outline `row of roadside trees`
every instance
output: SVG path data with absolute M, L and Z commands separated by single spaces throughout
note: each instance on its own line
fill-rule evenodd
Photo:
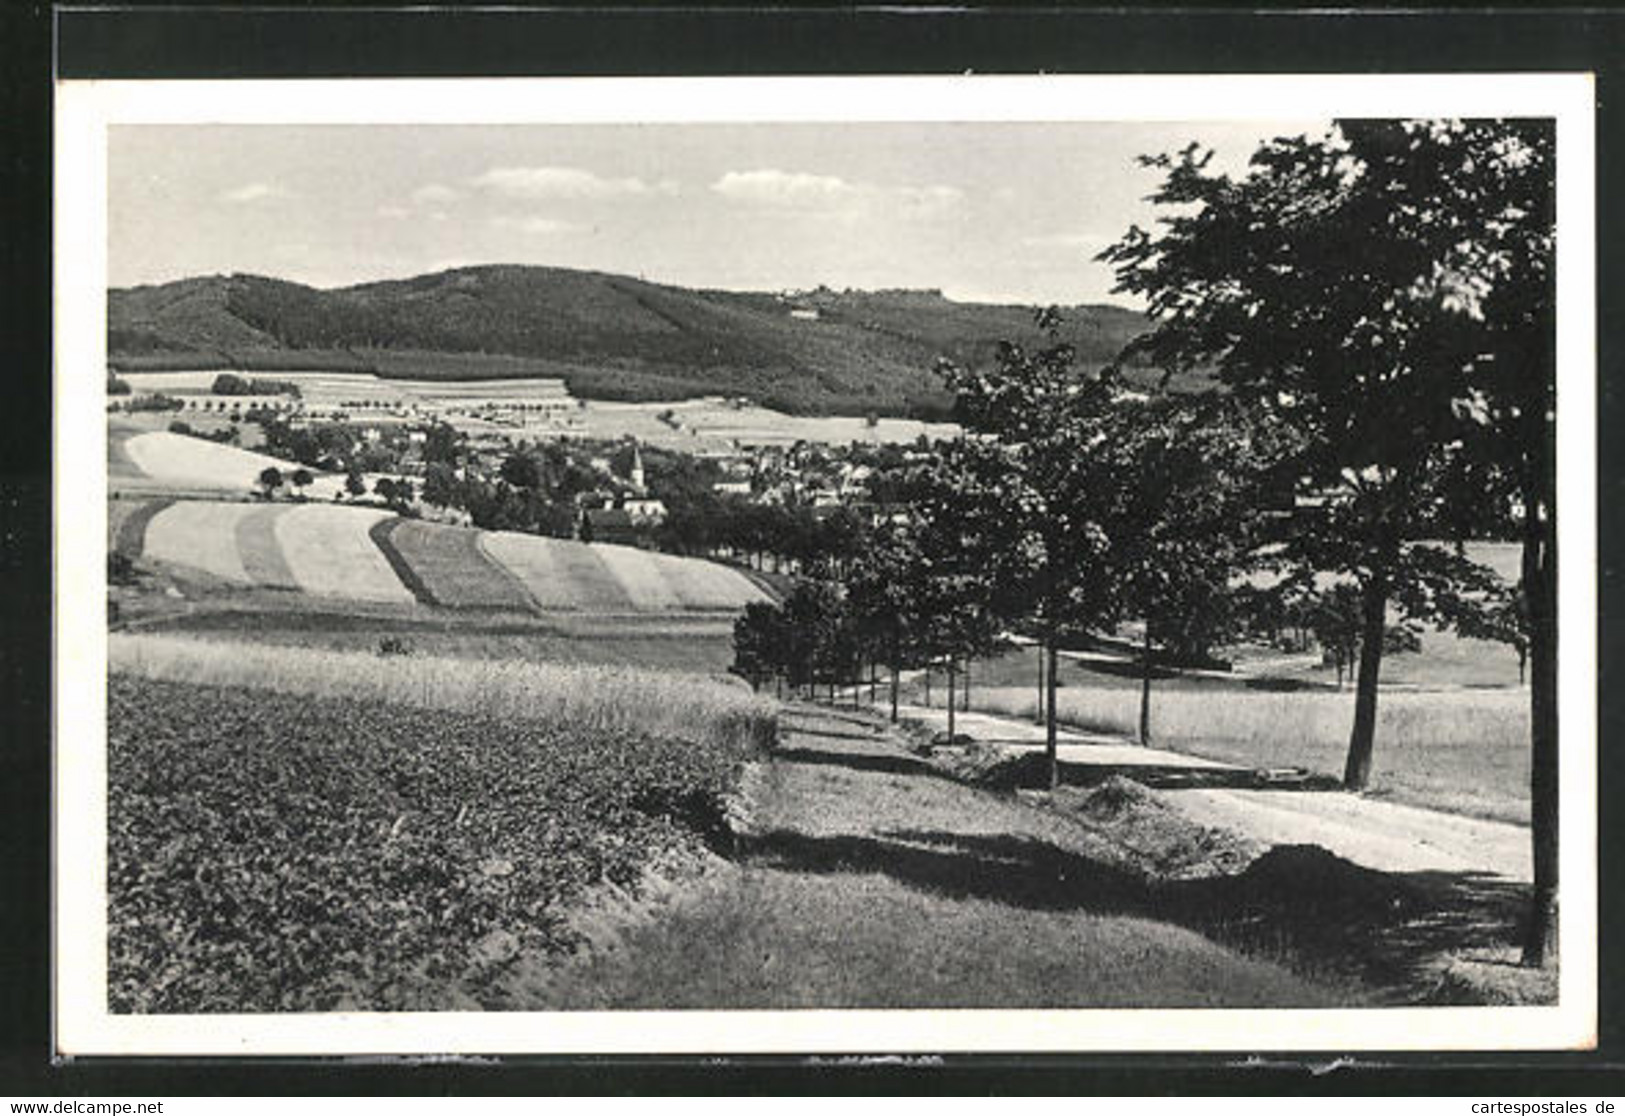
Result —
M 741 648 L 766 648 L 776 670 L 856 676 L 855 663 L 955 665 L 987 650 L 1003 631 L 1036 639 L 1048 664 L 1044 711 L 1054 779 L 1056 654 L 1066 644 L 1136 620 L 1147 666 L 1141 733 L 1149 738 L 1149 665 L 1155 652 L 1191 656 L 1265 615 L 1290 612 L 1320 630 L 1353 667 L 1356 692 L 1344 784 L 1363 788 L 1372 773 L 1382 655 L 1395 644 L 1395 615 L 1512 643 L 1530 665 L 1534 903 L 1525 944 L 1526 961 L 1543 963 L 1554 944 L 1557 872 L 1554 392 L 1554 132 L 1549 121 L 1342 121 L 1324 136 L 1274 140 L 1257 150 L 1244 176 L 1215 173 L 1197 148 L 1144 160 L 1163 174 L 1158 232 L 1134 228 L 1098 258 L 1114 268 L 1118 290 L 1144 299 L 1153 324 L 1120 358 L 1173 373 L 1210 370 L 1216 389 L 1184 397 L 1126 391 L 1116 369 L 1080 370 L 1051 310 L 1039 315 L 1040 344 L 1003 343 L 988 368 L 942 367 L 964 433 L 910 473 L 906 498 L 880 518 L 842 579 L 789 600 L 776 618 L 759 609 L 741 619 Z M 1465 557 L 1464 542 L 1487 537 L 1519 539 L 1524 559 L 1516 592 Z M 1239 590 L 1260 567 L 1272 571 L 1273 588 Z M 811 667 L 785 666 L 800 639 Z M 820 602 L 829 610 L 803 630 L 804 612 Z M 764 668 L 744 655 L 745 674 Z

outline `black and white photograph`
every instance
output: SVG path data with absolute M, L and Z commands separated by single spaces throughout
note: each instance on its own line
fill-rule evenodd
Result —
M 58 573 L 57 788 L 57 1033 L 67 1053 L 1406 1049 L 1589 1048 L 1596 1036 L 1594 375 L 1589 88 L 1580 76 L 1485 78 L 1001 78 L 65 83 L 58 102 Z

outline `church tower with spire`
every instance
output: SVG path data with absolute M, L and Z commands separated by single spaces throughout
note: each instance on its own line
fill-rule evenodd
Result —
M 633 453 L 629 475 L 630 482 L 638 496 L 643 497 L 646 493 L 645 472 L 638 441 L 633 439 Z

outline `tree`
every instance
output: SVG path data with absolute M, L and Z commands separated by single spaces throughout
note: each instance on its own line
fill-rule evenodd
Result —
M 458 479 L 452 466 L 442 461 L 433 461 L 426 466 L 422 490 L 422 499 L 428 504 L 442 508 L 452 507 L 458 500 Z
M 407 478 L 394 479 L 387 477 L 382 477 L 375 483 L 374 492 L 383 499 L 391 509 L 403 514 L 407 512 L 415 496 L 413 483 Z
M 897 722 L 900 675 L 922 620 L 920 613 L 921 596 L 913 580 L 923 568 L 916 535 L 904 522 L 888 521 L 871 534 L 868 546 L 855 558 L 845 586 L 859 629 L 871 650 L 871 658 L 883 658 L 890 674 L 890 719 Z
M 283 474 L 279 468 L 272 466 L 268 466 L 259 473 L 257 480 L 264 490 L 265 498 L 271 498 L 275 492 L 283 483 Z
M 358 498 L 366 494 L 366 483 L 361 473 L 357 468 L 352 468 L 346 473 L 345 490 L 352 498 Z
M 1111 541 L 1106 531 L 1123 493 L 1106 473 L 1110 413 L 1119 395 L 1112 376 L 1088 376 L 1074 366 L 1072 346 L 1059 341 L 1060 314 L 1051 308 L 1035 315 L 1045 343 L 1034 351 L 1009 341 L 999 344 L 992 368 L 970 369 L 944 362 L 938 365 L 955 397 L 953 415 L 969 432 L 959 443 L 960 467 L 978 498 L 969 513 L 977 520 L 979 537 L 999 541 L 985 551 L 981 568 L 993 589 L 991 604 L 997 616 L 1027 619 L 1048 662 L 1045 722 L 1050 785 L 1058 783 L 1056 688 L 1058 648 L 1062 640 L 1115 622 L 1121 603 L 1117 586 L 1104 561 Z
M 1435 531 L 1458 537 L 1465 520 L 1441 500 L 1453 457 L 1460 455 L 1463 422 L 1453 403 L 1465 397 L 1464 346 L 1469 320 L 1455 276 L 1439 271 L 1463 232 L 1435 228 L 1431 201 L 1419 209 L 1402 202 L 1417 195 L 1417 168 L 1407 155 L 1422 138 L 1426 126 L 1380 121 L 1341 123 L 1325 138 L 1278 139 L 1260 147 L 1243 179 L 1209 173 L 1197 148 L 1144 161 L 1168 172 L 1154 202 L 1179 208 L 1156 238 L 1136 227 L 1101 257 L 1116 266 L 1117 289 L 1145 296 L 1157 325 L 1128 349 L 1170 372 L 1211 363 L 1234 396 L 1301 436 L 1289 463 L 1323 505 L 1295 519 L 1283 545 L 1300 566 L 1350 576 L 1361 591 L 1361 636 L 1354 721 L 1343 781 L 1354 790 L 1368 784 L 1372 763 L 1383 634 L 1391 606 L 1430 619 L 1443 605 L 1438 595 L 1459 596 L 1452 574 L 1471 579 L 1473 565 L 1444 551 L 1425 555 L 1415 541 Z
M 525 452 L 515 452 L 507 456 L 503 462 L 499 474 L 502 480 L 517 488 L 535 489 L 541 486 L 542 482 L 541 472 L 534 457 Z
M 1123 491 L 1120 513 L 1109 529 L 1110 547 L 1103 560 L 1120 583 L 1126 613 L 1137 614 L 1143 622 L 1139 735 L 1141 744 L 1151 743 L 1151 691 L 1155 646 L 1166 656 L 1199 662 L 1207 660 L 1211 647 L 1230 632 L 1234 612 L 1230 584 L 1251 561 L 1263 522 L 1258 495 L 1266 473 L 1268 432 L 1255 430 L 1245 407 L 1226 397 L 1201 398 L 1160 397 L 1142 400 L 1124 399 L 1115 407 L 1106 451 L 1124 462 L 1115 472 Z
M 1243 180 L 1208 173 L 1196 149 L 1148 160 L 1169 173 L 1155 200 L 1178 207 L 1158 238 L 1136 228 L 1101 257 L 1117 266 L 1118 289 L 1145 295 L 1158 325 L 1133 351 L 1169 369 L 1212 363 L 1233 391 L 1249 396 L 1310 435 L 1299 473 L 1328 500 L 1324 522 L 1301 532 L 1300 557 L 1352 576 L 1362 591 L 1362 639 L 1346 783 L 1361 787 L 1369 775 L 1383 630 L 1388 605 L 1432 607 L 1441 588 L 1458 618 L 1485 599 L 1455 585 L 1473 564 L 1406 543 L 1422 537 L 1459 538 L 1503 510 L 1521 536 L 1531 661 L 1531 792 L 1535 887 L 1525 961 L 1543 964 L 1550 951 L 1556 906 L 1557 836 L 1554 229 L 1556 133 L 1550 121 L 1470 121 L 1343 121 L 1326 137 L 1276 140 L 1260 148 Z
M 1494 596 L 1474 619 L 1458 629 L 1464 637 L 1503 643 L 1510 647 L 1518 657 L 1520 686 L 1525 684 L 1530 647 L 1530 628 L 1526 595 L 1520 585 Z
M 460 447 L 462 436 L 452 425 L 442 421 L 436 421 L 428 426 L 425 431 L 425 439 L 422 445 L 422 456 L 426 465 L 440 464 L 454 468 L 458 462 Z
M 927 663 L 942 662 L 947 678 L 948 735 L 952 740 L 956 729 L 956 685 L 962 664 L 995 648 L 1002 625 L 1000 570 L 1008 568 L 1003 501 L 1009 485 L 1004 460 L 985 443 L 964 438 L 943 444 L 919 479 L 915 509 L 915 568 L 908 581 L 915 618 L 912 626 L 916 643 L 924 652 Z
M 733 632 L 734 656 L 731 672 L 747 680 L 755 691 L 769 680 L 786 674 L 783 650 L 787 644 L 784 612 L 777 605 L 766 602 L 751 602 L 735 621 Z
M 297 492 L 302 496 L 303 490 L 312 483 L 314 479 L 313 474 L 307 469 L 302 467 L 293 471 L 291 481 Z

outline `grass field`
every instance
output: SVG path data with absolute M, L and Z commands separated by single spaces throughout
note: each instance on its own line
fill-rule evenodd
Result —
M 1528 698 L 1521 690 L 1463 690 L 1419 693 L 1390 691 L 1380 695 L 1371 792 L 1426 807 L 1521 824 L 1528 824 Z M 1353 693 L 1154 690 L 1152 712 L 1153 743 L 1163 747 L 1252 767 L 1300 767 L 1340 779 L 1353 717 Z M 1128 735 L 1137 733 L 1138 695 L 1134 690 L 1069 688 L 1058 692 L 1058 718 L 1068 725 L 1089 731 Z M 1034 689 L 981 689 L 972 691 L 973 707 L 1031 719 L 1037 706 Z

